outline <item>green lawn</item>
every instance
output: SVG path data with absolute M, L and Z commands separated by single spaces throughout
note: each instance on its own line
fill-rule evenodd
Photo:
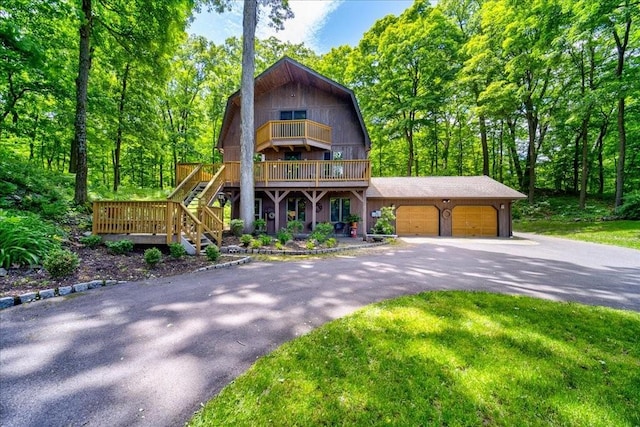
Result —
M 449 292 L 431 292 L 397 299 L 366 307 L 351 316 L 334 321 L 281 347 L 258 361 L 251 369 L 228 386 L 190 421 L 191 426 L 212 425 L 254 426 L 259 425 L 493 425 L 640 426 L 640 313 L 485 293 Z
M 567 238 L 584 241 L 626 247 L 636 249 L 640 249 L 640 221 L 623 220 L 611 221 L 576 221 L 551 219 L 549 220 L 522 220 L 514 221 L 514 231 L 529 232 Z

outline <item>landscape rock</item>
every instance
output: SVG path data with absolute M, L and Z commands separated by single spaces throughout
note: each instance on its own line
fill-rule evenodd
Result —
M 95 281 L 88 282 L 88 287 L 89 289 L 93 289 L 101 287 L 105 284 L 104 283 L 102 280 L 93 280 Z
M 88 283 L 80 283 L 72 286 L 75 293 L 76 292 L 82 292 L 88 290 L 89 286 Z
M 73 290 L 72 286 L 64 286 L 58 288 L 58 293 L 60 296 L 64 296 L 72 293 L 73 291 Z
M 19 296 L 21 303 L 26 303 L 34 301 L 37 299 L 37 293 L 35 292 L 28 292 L 30 293 L 26 293 Z
M 2 297 L 4 298 L 0 298 L 0 309 L 11 307 L 14 305 L 14 298 L 12 297 Z
M 2 268 L 0 268 L 0 276 L 5 276 L 9 273 L 8 272 L 6 269 Z
M 45 299 L 54 297 L 55 296 L 55 292 L 54 289 L 46 289 L 48 290 L 43 290 L 39 291 L 39 296 L 41 299 Z

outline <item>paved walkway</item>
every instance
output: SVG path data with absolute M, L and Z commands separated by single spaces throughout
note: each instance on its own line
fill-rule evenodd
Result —
M 56 298 L 0 311 L 0 426 L 82 426 L 182 425 L 206 401 L 256 360 L 282 343 L 371 302 L 426 290 L 445 289 L 485 290 L 513 294 L 522 294 L 562 301 L 575 301 L 640 311 L 640 251 L 527 235 L 511 240 L 450 239 L 407 239 L 404 245 L 375 250 L 356 257 L 343 255 L 328 259 L 281 263 L 251 263 L 240 267 L 98 289 L 69 298 Z

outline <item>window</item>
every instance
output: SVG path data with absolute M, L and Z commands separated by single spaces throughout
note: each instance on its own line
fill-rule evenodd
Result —
M 330 198 L 331 214 L 331 222 L 346 222 L 346 218 L 350 215 L 350 198 Z
M 262 199 L 258 198 L 254 199 L 254 217 L 255 219 L 259 219 L 262 218 Z
M 307 118 L 307 114 L 306 110 L 294 110 L 290 111 L 281 111 L 280 114 L 280 120 L 303 120 Z
M 298 220 L 304 222 L 306 217 L 305 213 L 306 205 L 306 198 L 287 198 L 287 220 L 289 221 Z

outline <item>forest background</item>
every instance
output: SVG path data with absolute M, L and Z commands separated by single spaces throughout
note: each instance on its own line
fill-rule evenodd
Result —
M 283 43 L 275 38 L 256 41 L 256 74 L 286 55 L 355 91 L 372 140 L 370 155 L 373 176 L 488 175 L 527 194 L 531 203 L 542 190 L 579 195 L 582 208 L 588 196 L 611 197 L 617 207 L 640 186 L 640 29 L 640 2 L 629 0 L 441 0 L 434 5 L 418 0 L 402 14 L 379 19 L 363 36 L 357 47 L 339 46 L 321 56 L 302 44 Z M 60 172 L 75 171 L 77 163 L 74 134 L 77 111 L 76 79 L 82 59 L 82 31 L 90 30 L 88 50 L 90 67 L 86 107 L 86 156 L 89 198 L 118 198 L 123 189 L 172 189 L 177 162 L 221 162 L 216 144 L 227 97 L 240 87 L 242 40 L 233 37 L 218 45 L 185 32 L 192 15 L 208 5 L 185 0 L 155 2 L 148 0 L 5 0 L 0 9 L 0 161 L 24 160 L 34 167 Z

